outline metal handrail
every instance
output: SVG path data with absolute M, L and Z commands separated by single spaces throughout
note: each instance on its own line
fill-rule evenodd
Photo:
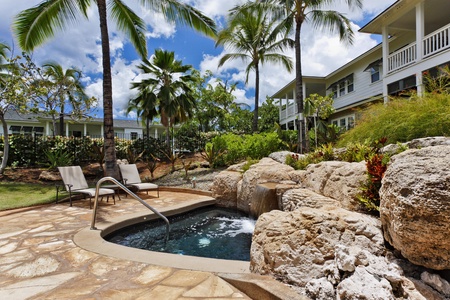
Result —
M 111 177 L 103 177 L 97 182 L 96 189 L 96 193 L 94 201 L 94 205 L 91 226 L 90 230 L 96 230 L 95 224 L 98 204 L 98 198 L 100 186 L 100 184 L 106 181 L 110 181 L 114 183 L 128 194 L 137 200 L 153 212 L 158 216 L 163 219 L 166 224 L 166 240 L 168 239 L 170 230 L 170 224 L 168 219 L 163 215 L 151 206 L 144 201 L 138 196 L 117 180 L 115 178 Z

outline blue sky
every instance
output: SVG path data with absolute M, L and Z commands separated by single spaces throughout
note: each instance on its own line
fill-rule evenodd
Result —
M 216 48 L 213 40 L 202 36 L 191 29 L 166 22 L 162 15 L 147 11 L 138 5 L 139 1 L 126 0 L 127 5 L 133 8 L 137 14 L 143 18 L 147 24 L 149 31 L 147 36 L 149 55 L 157 48 L 175 52 L 177 58 L 203 72 L 210 69 L 216 77 L 239 83 L 238 89 L 234 92 L 238 102 L 243 102 L 253 106 L 254 100 L 254 74 L 250 75 L 248 86 L 244 84 L 246 63 L 238 60 L 227 63 L 219 69 L 217 65 L 220 58 L 228 49 Z M 320 76 L 326 75 L 379 43 L 380 38 L 356 32 L 370 20 L 397 0 L 364 0 L 364 7 L 362 11 L 349 11 L 343 1 L 337 0 L 333 9 L 344 13 L 351 21 L 356 34 L 354 44 L 350 46 L 341 43 L 336 35 L 314 30 L 306 23 L 302 29 L 303 75 Z M 89 12 L 89 21 L 80 17 L 78 22 L 65 30 L 57 33 L 55 37 L 34 51 L 33 58 L 39 63 L 51 60 L 58 62 L 64 67 L 77 67 L 83 71 L 87 94 L 99 98 L 99 106 L 95 113 L 98 117 L 102 116 L 102 104 L 101 53 L 99 41 L 99 28 L 96 8 Z M 139 80 L 140 76 L 136 66 L 140 60 L 126 38 L 109 23 L 111 41 L 114 114 L 115 118 L 134 118 L 133 114 L 126 116 L 125 112 L 126 106 L 133 93 L 129 88 L 131 81 Z M 14 16 L 22 10 L 38 4 L 41 0 L 18 1 L 14 0 L 1 0 L 0 9 L 0 41 L 14 45 L 16 54 L 21 52 L 11 33 L 11 23 Z M 261 93 L 260 100 L 263 101 L 267 95 L 272 95 L 294 78 L 294 74 L 286 72 L 280 65 L 264 65 L 261 69 Z M 179 0 L 195 6 L 207 15 L 222 24 L 229 9 L 246 1 L 243 0 Z M 285 54 L 294 57 L 294 50 L 288 50 Z

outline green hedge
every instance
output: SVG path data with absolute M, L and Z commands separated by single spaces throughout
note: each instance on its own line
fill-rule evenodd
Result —
M 218 158 L 215 164 L 225 166 L 249 159 L 254 160 L 260 159 L 267 156 L 271 153 L 284 149 L 285 147 L 282 141 L 279 137 L 277 133 L 273 132 L 274 133 L 262 133 L 250 135 L 240 135 L 229 133 L 214 137 L 210 143 L 215 147 L 213 148 L 222 150 L 224 154 Z
M 98 139 L 87 137 L 79 138 L 55 136 L 57 137 L 36 137 L 21 135 L 10 135 L 9 138 L 10 149 L 8 161 L 8 166 L 21 167 L 45 167 L 49 165 L 48 158 L 44 151 L 69 153 L 72 157 L 72 164 L 81 165 L 96 161 L 95 156 L 94 143 L 101 147 L 103 146 L 103 139 Z M 118 159 L 126 159 L 129 154 L 128 149 L 135 153 L 140 153 L 145 150 L 148 155 L 151 153 L 159 158 L 161 155 L 159 150 L 163 148 L 164 141 L 150 138 L 145 140 L 140 139 L 134 140 L 115 139 L 116 149 L 116 155 Z M 3 151 L 4 145 L 4 137 L 0 135 L 0 151 Z

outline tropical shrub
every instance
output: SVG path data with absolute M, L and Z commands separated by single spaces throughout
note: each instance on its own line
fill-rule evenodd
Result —
M 290 166 L 297 170 L 304 170 L 310 164 L 316 164 L 325 161 L 336 160 L 332 144 L 325 144 L 327 145 L 322 145 L 314 151 L 309 153 L 305 156 L 301 156 L 297 154 L 287 155 L 285 163 Z
M 64 166 L 70 166 L 72 163 L 73 159 L 71 154 L 65 150 L 63 149 L 59 149 L 55 150 L 45 150 L 44 152 L 47 157 L 47 158 L 49 165 L 49 170 L 57 170 L 57 167 Z
M 363 143 L 367 140 L 378 140 L 383 137 L 387 137 L 387 143 L 392 144 L 409 141 L 413 139 L 434 136 L 450 136 L 450 95 L 445 93 L 437 93 L 433 94 L 427 94 L 423 97 L 414 96 L 410 98 L 401 98 L 393 99 L 386 104 L 382 103 L 373 104 L 361 112 L 361 117 L 354 128 L 342 134 L 337 144 L 338 147 L 344 147 L 351 143 Z
M 201 156 L 208 162 L 210 167 L 213 168 L 217 167 L 218 165 L 223 164 L 222 156 L 226 153 L 224 148 L 218 148 L 217 144 L 211 143 L 207 143 L 205 146 L 204 150 L 201 152 Z

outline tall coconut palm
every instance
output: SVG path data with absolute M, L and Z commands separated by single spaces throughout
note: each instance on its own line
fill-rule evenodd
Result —
M 1 120 L 4 136 L 4 148 L 1 155 L 2 159 L 0 167 L 0 176 L 6 167 L 7 163 L 9 150 L 8 129 L 7 124 L 5 118 L 5 113 L 8 107 L 6 100 L 2 99 L 3 91 L 0 95 L 0 122 Z M 0 71 L 2 71 L 6 68 L 8 56 L 8 52 L 10 51 L 10 47 L 4 43 L 0 43 Z M 8 74 L 0 72 L 0 88 L 2 92 L 5 88 Z
M 161 119 L 161 123 L 166 127 L 167 135 L 166 134 L 168 148 L 170 148 L 170 131 L 176 123 L 185 121 L 192 117 L 195 101 L 191 87 L 196 79 L 188 73 L 193 67 L 189 65 L 183 65 L 181 60 L 175 60 L 175 53 L 158 49 L 150 60 L 144 60 L 138 67 L 147 78 L 143 79 L 139 82 L 132 82 L 132 88 L 139 91 L 137 98 L 132 100 L 132 105 L 136 105 L 136 101 L 138 102 L 142 112 L 144 111 L 153 116 L 155 108 Z
M 119 29 L 127 35 L 141 57 L 147 57 L 147 50 L 145 34 L 146 28 L 145 22 L 121 0 L 44 0 L 38 5 L 20 12 L 15 18 L 13 25 L 13 29 L 20 45 L 23 50 L 30 51 L 54 36 L 56 30 L 65 28 L 68 23 L 73 23 L 80 15 L 88 19 L 88 10 L 93 4 L 97 7 L 99 16 L 102 51 L 103 81 L 104 140 L 105 166 L 105 175 L 118 178 L 118 168 L 116 164 L 116 156 L 114 139 L 111 64 L 107 17 L 107 12 Z M 213 21 L 191 6 L 175 0 L 140 0 L 139 2 L 148 9 L 163 13 L 168 20 L 187 25 L 209 36 L 215 36 L 215 26 Z
M 284 24 L 294 32 L 295 38 L 295 71 L 296 75 L 295 94 L 295 99 L 299 115 L 303 115 L 304 105 L 303 100 L 301 52 L 301 33 L 302 25 L 306 22 L 310 22 L 314 28 L 328 29 L 333 33 L 338 33 L 341 40 L 352 44 L 354 34 L 349 20 L 343 14 L 333 10 L 326 10 L 326 8 L 334 4 L 344 2 L 350 9 L 357 8 L 362 8 L 363 0 L 260 0 L 256 2 L 261 2 L 273 4 L 272 9 L 281 20 L 283 20 Z M 299 152 L 303 152 L 306 147 L 306 140 L 301 138 L 306 135 L 306 130 L 305 126 L 301 126 L 299 133 L 299 140 L 302 139 L 302 143 L 298 143 L 299 147 Z
M 55 108 L 59 106 L 59 135 L 64 135 L 64 117 L 66 104 L 72 107 L 71 115 L 75 117 L 81 117 L 85 111 L 90 108 L 91 101 L 92 99 L 88 97 L 81 82 L 82 72 L 75 68 L 69 68 L 64 70 L 62 66 L 55 62 L 48 62 L 43 65 L 45 71 L 44 74 L 45 78 L 51 82 L 53 87 L 54 104 Z M 56 115 L 52 113 L 52 117 L 54 125 L 54 133 L 56 130 Z
M 219 67 L 223 65 L 226 61 L 234 59 L 240 59 L 244 61 L 249 61 L 246 70 L 246 84 L 248 81 L 250 71 L 255 71 L 255 93 L 254 112 L 252 126 L 252 131 L 258 131 L 259 84 L 260 78 L 259 66 L 267 62 L 276 63 L 281 63 L 290 72 L 293 67 L 293 63 L 289 57 L 280 53 L 287 47 L 294 47 L 294 40 L 287 38 L 283 27 L 276 24 L 275 20 L 269 18 L 267 10 L 265 10 L 263 5 L 250 7 L 246 6 L 237 6 L 230 12 L 227 28 L 218 33 L 216 46 L 221 45 L 228 47 L 232 53 L 225 54 L 219 61 Z

